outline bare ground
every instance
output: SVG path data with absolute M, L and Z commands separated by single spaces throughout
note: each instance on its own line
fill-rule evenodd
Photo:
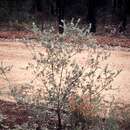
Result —
M 30 51 L 27 48 L 22 42 L 2 42 L 4 41 L 0 42 L 0 61 L 4 62 L 6 66 L 7 65 L 13 65 L 12 71 L 8 73 L 8 78 L 11 84 L 15 85 L 18 84 L 23 84 L 28 82 L 32 79 L 32 75 L 31 72 L 25 70 L 26 67 L 29 61 L 30 62 L 32 60 L 32 56 Z M 115 86 L 120 88 L 118 91 L 118 93 L 115 93 L 120 101 L 124 101 L 128 103 L 130 103 L 130 94 L 129 96 L 130 90 L 130 51 L 127 49 L 122 50 L 116 49 L 115 49 L 111 51 L 111 55 L 107 61 L 112 68 L 115 69 L 122 69 L 122 70 L 121 74 L 117 77 L 113 84 Z M 3 80 L 0 80 L 0 85 L 5 91 L 7 87 L 7 82 Z M 82 53 L 77 57 L 82 61 L 84 61 L 86 59 L 85 55 L 87 55 L 87 52 L 83 52 L 83 55 Z M 3 98 L 6 99 L 6 97 Z

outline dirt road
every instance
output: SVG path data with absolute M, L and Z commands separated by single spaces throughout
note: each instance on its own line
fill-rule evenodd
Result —
M 0 41 L 0 61 L 2 61 L 6 64 L 4 65 L 13 65 L 12 71 L 7 74 L 9 80 L 11 84 L 15 85 L 16 84 L 23 84 L 29 82 L 32 77 L 32 76 L 31 72 L 27 72 L 24 68 L 27 66 L 28 62 L 32 60 L 32 57 L 30 52 L 22 42 L 6 42 Z M 114 68 L 119 69 L 123 69 L 119 76 L 116 79 L 113 83 L 114 86 L 116 87 L 120 87 L 120 89 L 115 91 L 114 95 L 116 95 L 116 98 L 120 101 L 127 102 L 125 103 L 130 103 L 130 51 L 123 50 L 125 51 L 114 50 L 111 55 L 107 62 Z M 0 88 L 3 92 L 4 91 L 8 90 L 8 86 L 7 88 L 8 83 L 4 80 L 0 79 Z M 86 51 L 83 55 L 82 53 L 80 59 L 84 60 L 85 56 L 85 53 L 87 54 L 87 52 Z M 6 95 L 6 96 L 0 98 L 5 99 L 11 98 Z

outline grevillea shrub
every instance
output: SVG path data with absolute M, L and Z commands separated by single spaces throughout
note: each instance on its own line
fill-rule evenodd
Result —
M 63 35 L 57 34 L 53 28 L 41 32 L 33 22 L 33 30 L 37 38 L 36 42 L 26 43 L 27 47 L 31 50 L 33 57 L 33 61 L 29 63 L 26 67 L 27 71 L 32 71 L 32 74 L 34 77 L 31 82 L 21 87 L 15 87 L 12 91 L 12 95 L 16 98 L 17 102 L 31 105 L 32 114 L 36 117 L 37 121 L 41 119 L 44 123 L 50 123 L 47 127 L 49 128 L 53 124 L 52 128 L 54 129 L 56 128 L 60 130 L 61 129 L 69 127 L 76 129 L 79 125 L 84 123 L 83 127 L 91 126 L 93 117 L 97 117 L 99 112 L 102 107 L 104 97 L 103 96 L 104 92 L 108 91 L 112 89 L 112 84 L 111 84 L 120 72 L 120 70 L 116 70 L 110 69 L 108 65 L 101 66 L 101 63 L 106 60 L 109 56 L 109 52 L 103 48 L 96 45 L 96 41 L 93 37 L 89 32 L 91 25 L 87 28 L 79 28 L 78 23 L 79 21 L 74 24 L 73 19 L 70 24 L 64 24 L 65 31 Z M 86 57 L 84 64 L 81 64 L 77 56 L 83 54 L 81 53 L 87 52 Z M 71 120 L 74 112 L 81 118 L 84 119 L 76 121 L 76 116 L 73 123 Z M 89 117 L 89 123 L 85 123 Z

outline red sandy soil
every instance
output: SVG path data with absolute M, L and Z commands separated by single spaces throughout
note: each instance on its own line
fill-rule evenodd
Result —
M 19 124 L 19 125 L 24 123 L 28 121 L 28 116 L 29 116 L 25 108 L 23 107 L 25 106 L 19 105 L 18 105 L 15 103 L 7 101 L 4 101 L 0 100 L 0 111 L 2 111 L 2 114 L 6 116 L 6 119 L 4 121 L 4 125 L 6 125 L 10 127 L 12 127 L 17 124 Z
M 129 48 L 130 46 L 130 39 L 125 37 L 124 35 L 124 37 L 118 36 L 106 36 L 96 35 L 95 37 L 97 41 L 97 44 L 98 42 L 101 46 L 103 43 L 103 45 L 105 44 L 113 46 L 118 46 L 125 47 Z M 2 40 L 9 39 L 7 40 L 11 39 L 9 40 L 20 39 L 25 38 L 34 39 L 35 37 L 33 33 L 32 32 L 22 31 L 0 31 L 0 39 Z

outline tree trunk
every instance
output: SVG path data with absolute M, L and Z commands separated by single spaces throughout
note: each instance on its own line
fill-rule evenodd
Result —
M 42 12 L 42 0 L 33 0 L 32 11 L 32 12 L 36 13 L 37 12 Z
M 56 0 L 56 7 L 58 18 L 59 29 L 59 33 L 61 33 L 61 35 L 64 31 L 64 22 L 63 24 L 64 16 L 64 12 L 65 4 L 65 0 Z
M 120 16 L 121 24 L 119 30 L 119 32 L 122 32 L 126 30 L 127 23 L 127 19 L 128 7 L 128 0 L 120 0 Z
M 58 125 L 56 126 L 58 126 L 57 130 L 62 130 L 62 128 L 61 117 L 61 113 L 59 108 L 57 111 L 58 121 Z
M 90 24 L 91 22 L 91 28 L 90 32 L 96 32 L 96 0 L 88 0 L 88 20 Z
M 117 6 L 118 2 L 117 1 L 119 0 L 112 0 L 112 13 L 115 13 L 117 9 Z

